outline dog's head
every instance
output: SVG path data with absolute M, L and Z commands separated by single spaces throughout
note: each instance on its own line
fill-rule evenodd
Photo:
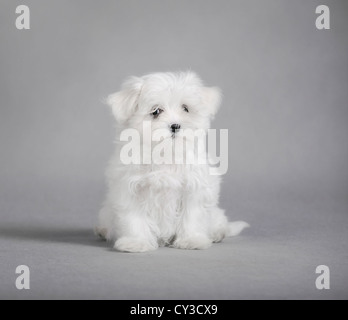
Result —
M 167 134 L 168 138 L 178 136 L 181 130 L 186 129 L 208 129 L 210 125 L 210 121 L 218 110 L 221 98 L 220 90 L 215 87 L 206 87 L 195 73 L 191 72 L 181 72 L 177 73 L 155 73 L 139 77 L 132 77 L 125 81 L 120 91 L 110 95 L 107 100 L 118 123 L 123 127 L 127 127 L 140 129 L 144 121 L 151 121 L 151 125 L 152 131 L 160 129 Z

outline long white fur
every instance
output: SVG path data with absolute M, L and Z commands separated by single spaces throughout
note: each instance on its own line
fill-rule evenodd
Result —
M 105 239 L 115 241 L 114 248 L 126 252 L 142 252 L 154 250 L 160 245 L 167 245 L 184 249 L 206 249 L 214 242 L 219 242 L 226 236 L 238 235 L 248 224 L 244 222 L 229 223 L 222 209 L 218 207 L 220 188 L 220 176 L 210 175 L 208 164 L 185 165 L 181 164 L 135 164 L 125 165 L 120 160 L 120 149 L 122 145 L 117 134 L 116 148 L 106 171 L 108 190 L 104 204 L 99 214 L 99 222 L 96 232 Z M 168 129 L 167 142 L 172 140 L 169 126 L 174 123 L 180 124 L 182 129 L 202 129 L 206 131 L 210 126 L 210 122 L 220 106 L 221 94 L 218 88 L 205 86 L 194 72 L 181 72 L 179 73 L 156 73 L 138 77 L 131 77 L 123 85 L 120 91 L 110 95 L 107 100 L 117 121 L 119 130 L 133 128 L 141 132 L 144 120 L 151 121 L 153 131 L 157 129 Z M 164 111 L 155 120 L 150 112 L 159 104 Z M 189 106 L 189 113 L 183 111 L 182 104 Z

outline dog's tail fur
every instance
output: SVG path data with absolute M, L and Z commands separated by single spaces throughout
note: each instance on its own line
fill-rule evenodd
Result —
M 250 226 L 247 222 L 241 221 L 237 221 L 233 222 L 229 222 L 228 225 L 227 237 L 237 236 L 237 235 L 241 233 L 243 229 L 250 227 Z

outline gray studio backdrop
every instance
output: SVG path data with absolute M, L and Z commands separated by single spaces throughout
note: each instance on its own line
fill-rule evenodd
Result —
M 1 0 L 0 5 L 0 274 L 0 298 L 206 298 L 210 299 L 257 298 L 348 298 L 348 257 L 347 253 L 348 199 L 348 2 L 343 0 L 310 1 L 270 0 L 205 1 L 201 0 L 53 1 L 25 1 Z M 106 95 L 117 90 L 125 77 L 156 71 L 189 70 L 195 70 L 208 85 L 219 85 L 224 95 L 222 107 L 213 124 L 213 128 L 227 128 L 229 132 L 229 169 L 222 186 L 221 202 L 231 219 L 244 219 L 252 225 L 241 237 L 230 239 L 205 251 L 184 251 L 163 248 L 153 253 L 137 255 L 112 252 L 107 245 L 96 240 L 91 232 L 105 189 L 102 172 L 113 149 L 114 123 L 110 111 L 101 101 Z M 27 264 L 31 271 L 31 290 L 18 291 L 14 285 L 16 265 Z M 321 264 L 329 265 L 331 273 L 331 290 L 317 290 L 315 268 Z M 321 4 L 330 6 L 331 30 L 317 30 L 315 8 Z M 30 7 L 30 30 L 17 30 L 15 8 L 22 3 Z

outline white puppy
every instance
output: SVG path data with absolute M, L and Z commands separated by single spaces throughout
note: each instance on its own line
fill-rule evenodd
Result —
M 220 89 L 213 87 L 205 87 L 197 75 L 191 72 L 179 73 L 155 73 L 140 77 L 132 77 L 124 83 L 121 91 L 110 95 L 107 99 L 121 131 L 118 135 L 116 151 L 111 159 L 106 172 L 108 191 L 104 204 L 99 214 L 99 224 L 95 231 L 103 238 L 115 241 L 114 248 L 120 251 L 131 252 L 143 252 L 157 249 L 159 245 L 169 245 L 176 248 L 189 249 L 206 249 L 214 242 L 219 242 L 226 236 L 236 235 L 249 224 L 242 222 L 229 223 L 222 209 L 218 207 L 220 176 L 210 174 L 208 163 L 200 160 L 206 158 L 205 143 L 205 135 L 210 125 L 210 121 L 218 110 L 221 98 Z M 127 163 L 124 159 L 126 141 L 122 135 L 126 129 L 138 132 L 140 139 L 134 139 L 140 146 L 132 150 L 132 157 L 140 159 L 139 163 Z M 197 135 L 185 134 L 185 130 L 192 132 L 201 132 Z M 189 162 L 186 157 L 192 155 L 193 162 Z M 150 138 L 145 136 L 146 129 L 150 134 Z M 147 151 L 151 153 L 149 162 Z M 144 123 L 149 124 L 145 129 Z

